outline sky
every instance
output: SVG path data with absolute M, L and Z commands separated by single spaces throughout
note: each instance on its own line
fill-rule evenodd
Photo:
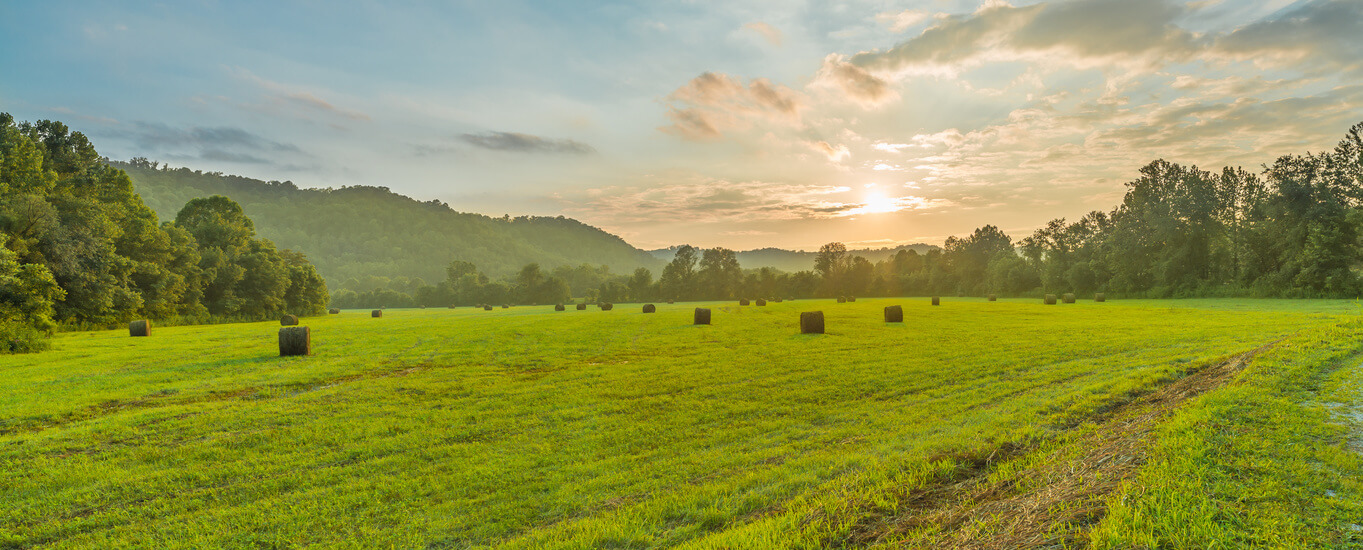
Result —
M 991 223 L 1019 240 L 1050 220 L 1115 208 L 1140 167 L 1158 158 L 1214 170 L 1231 164 L 1257 170 L 1279 156 L 1331 149 L 1363 115 L 1363 0 L 1082 0 L 748 1 L 528 2 L 489 2 L 36 2 L 0 2 L 0 109 L 22 120 L 56 119 L 84 133 L 111 159 L 143 157 L 171 164 L 314 187 L 370 185 L 488 215 L 567 215 L 611 232 L 644 249 L 685 244 L 743 250 L 770 246 L 811 250 L 831 240 L 862 248 L 940 242 Z

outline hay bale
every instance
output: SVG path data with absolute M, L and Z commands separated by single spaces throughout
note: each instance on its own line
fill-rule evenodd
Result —
M 601 311 L 611 311 L 613 308 L 613 303 L 605 302 L 598 304 Z
M 280 322 L 281 326 L 295 326 L 299 324 L 299 318 L 295 315 L 284 315 Z
M 931 298 L 931 305 L 935 306 L 939 306 L 940 304 L 940 297 L 935 296 Z
M 856 298 L 854 296 L 850 296 L 848 297 L 847 298 L 847 302 L 852 303 L 856 302 Z
M 564 304 L 557 304 L 553 307 L 555 311 L 566 311 L 566 308 Z
M 311 354 L 310 335 L 310 328 L 305 326 L 291 326 L 280 329 L 278 337 L 279 351 L 279 356 L 307 356 Z
M 695 308 L 693 325 L 711 325 L 711 310 L 707 308 Z
M 1094 301 L 1097 302 L 1102 303 L 1100 302 L 1105 302 L 1105 294 L 1103 293 L 1096 293 L 1094 297 Z
M 670 299 L 665 302 L 670 305 L 670 304 L 674 304 L 674 300 L 670 300 Z
M 585 303 L 580 303 L 576 304 L 575 309 L 579 311 L 582 311 L 587 309 L 587 304 Z
M 1075 303 L 1076 299 L 1074 293 L 1067 293 L 1062 296 L 1062 301 L 1067 304 L 1071 304 Z
M 509 309 L 510 306 L 507 304 L 503 304 L 501 307 L 501 309 Z
M 1055 305 L 1057 302 L 1057 297 L 1053 294 L 1046 294 L 1043 299 L 1044 305 Z
M 746 306 L 750 305 L 750 301 L 747 299 L 740 299 L 739 301 L 739 305 L 742 306 Z
M 764 299 L 757 299 L 755 303 L 757 307 L 758 306 L 766 306 L 768 302 Z
M 377 310 L 372 310 L 371 315 L 372 318 L 378 318 L 382 317 L 383 313 L 384 312 L 380 309 L 375 309 Z
M 901 306 L 897 305 L 887 306 L 884 309 L 884 321 L 887 323 L 903 323 L 903 311 Z
M 656 306 L 653 304 L 645 304 L 642 308 L 642 312 L 647 314 L 648 313 L 656 313 Z
M 493 309 L 494 308 L 490 305 L 484 305 L 483 307 L 484 311 L 492 311 Z
M 338 308 L 332 308 L 328 310 L 329 315 L 330 314 L 338 314 L 342 311 Z
M 988 301 L 992 302 L 997 301 L 997 295 L 993 294 L 989 294 L 987 297 L 987 301 Z
M 847 300 L 846 297 L 840 296 L 836 298 L 837 303 L 846 303 Z
M 134 320 L 129 323 L 129 331 L 131 337 L 142 337 L 149 336 L 151 331 L 151 325 L 149 320 Z
M 810 312 L 802 312 L 800 315 L 800 326 L 802 334 L 824 334 L 825 330 L 824 316 L 822 311 L 812 311 Z

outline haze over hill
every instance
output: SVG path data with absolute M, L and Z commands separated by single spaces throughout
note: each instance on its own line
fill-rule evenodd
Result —
M 567 217 L 496 217 L 456 211 L 441 201 L 419 201 L 382 187 L 357 186 L 303 190 L 290 182 L 270 181 L 164 166 L 139 159 L 129 162 L 110 161 L 112 165 L 126 170 L 143 200 L 164 219 L 172 219 L 187 199 L 221 194 L 239 202 L 256 223 L 259 233 L 282 247 L 304 252 L 332 284 L 351 278 L 400 276 L 435 281 L 445 279 L 445 268 L 453 259 L 471 262 L 492 277 L 508 276 L 531 262 L 548 269 L 562 265 L 605 265 L 622 274 L 639 267 L 660 268 L 663 262 L 614 235 Z

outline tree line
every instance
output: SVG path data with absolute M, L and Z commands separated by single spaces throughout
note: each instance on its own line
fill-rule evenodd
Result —
M 1215 173 L 1158 159 L 1141 168 L 1118 206 L 1109 211 L 1093 211 L 1075 221 L 1056 219 L 1018 241 L 989 224 L 963 237 L 949 237 L 941 249 L 902 251 L 874 263 L 835 242 L 824 245 L 815 257 L 813 269 L 789 273 L 768 268 L 742 269 L 733 250 L 682 246 L 657 278 L 645 267 L 628 274 L 614 274 L 604 266 L 559 267 L 546 275 L 537 264 L 526 265 L 516 277 L 494 282 L 464 261 L 451 266 L 446 280 L 433 285 L 417 284 L 409 294 L 393 290 L 347 290 L 337 294 L 337 303 L 349 307 L 472 305 L 480 303 L 553 303 L 577 298 L 589 301 L 720 300 L 740 298 L 801 298 L 846 296 L 957 295 L 1037 296 L 1047 293 L 1102 293 L 1134 297 L 1248 296 L 1255 297 L 1356 297 L 1363 293 L 1363 241 L 1363 123 L 1353 126 L 1332 151 L 1283 156 L 1257 173 L 1230 166 Z
M 84 135 L 54 121 L 16 123 L 11 115 L 0 112 L 0 353 L 43 350 L 57 326 L 107 327 L 139 317 L 181 323 L 263 319 L 286 313 L 309 315 L 324 312 L 330 297 L 324 280 L 302 253 L 277 249 L 270 240 L 256 238 L 254 226 L 238 204 L 223 196 L 190 199 L 173 221 L 161 222 L 136 193 L 127 172 L 107 164 Z

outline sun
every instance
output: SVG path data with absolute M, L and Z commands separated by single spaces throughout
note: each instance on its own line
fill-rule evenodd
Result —
M 899 202 L 880 193 L 872 193 L 865 196 L 865 203 L 862 209 L 863 213 L 888 213 L 900 210 L 902 207 Z

